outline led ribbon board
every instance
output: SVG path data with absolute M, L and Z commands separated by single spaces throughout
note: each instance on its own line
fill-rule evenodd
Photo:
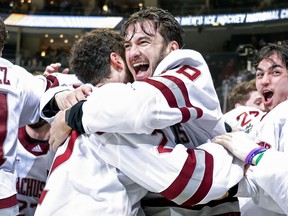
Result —
M 35 27 L 52 28 L 92 28 L 90 29 L 97 28 L 108 28 L 113 29 L 122 21 L 123 17 L 97 16 L 60 16 L 38 15 L 16 14 L 12 14 L 4 21 L 6 25 L 11 26 Z
M 263 22 L 268 21 L 278 21 L 283 20 L 288 18 L 288 9 L 277 9 L 279 10 L 274 10 L 252 13 L 247 13 L 225 14 L 212 15 L 198 16 L 190 16 L 176 17 L 181 26 L 223 26 L 231 24 L 247 24 Z

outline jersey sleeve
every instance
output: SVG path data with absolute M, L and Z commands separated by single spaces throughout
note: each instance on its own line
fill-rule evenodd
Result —
M 260 123 L 265 113 L 255 108 L 246 106 L 238 106 L 238 107 L 224 114 L 224 118 L 226 123 L 227 123 L 231 126 L 233 130 L 238 130 L 243 131 L 248 134 L 250 135 L 248 136 L 255 138 L 256 134 L 257 125 Z
M 73 84 L 79 84 L 80 82 L 75 75 L 65 74 L 59 73 L 55 73 L 45 77 L 41 75 L 35 76 L 29 73 L 29 75 L 25 76 L 26 78 L 22 78 L 23 88 L 23 97 L 25 102 L 25 106 L 23 108 L 23 113 L 24 113 L 21 117 L 20 122 L 21 126 L 25 125 L 28 120 L 30 124 L 38 120 L 41 107 L 40 98 L 42 101 L 42 96 L 44 102 L 48 100 L 47 98 L 51 96 L 52 98 L 52 94 L 47 93 L 44 97 L 44 92 L 49 89 L 54 89 L 52 88 L 58 87 L 62 90 L 68 88 Z M 51 119 L 45 117 L 44 115 L 40 115 L 42 117 L 49 122 L 51 122 Z M 32 112 L 33 110 L 34 114 L 32 115 L 26 114 Z M 33 119 L 36 116 L 38 118 Z M 32 119 L 26 119 L 31 117 Z M 23 125 L 21 122 L 24 122 Z M 33 83 L 33 85 L 30 84 Z M 22 68 L 18 69 L 19 70 Z
M 104 144 L 94 148 L 97 153 L 103 160 L 119 169 L 130 178 L 151 192 L 160 193 L 170 200 L 180 205 L 191 206 L 198 204 L 203 204 L 215 199 L 222 197 L 227 191 L 238 183 L 243 176 L 243 163 L 233 158 L 222 146 L 211 143 L 199 146 L 199 148 L 189 149 L 182 144 L 178 144 L 172 149 L 160 152 L 157 143 L 161 145 L 167 141 L 160 133 L 150 137 L 143 135 L 129 135 L 122 137 L 124 142 L 120 143 L 121 137 L 103 134 L 100 142 Z M 91 140 L 94 144 L 99 143 L 100 136 L 95 140 Z
M 83 105 L 83 114 L 82 121 L 83 127 L 86 133 L 94 133 L 95 131 L 114 132 L 122 132 L 151 133 L 155 128 L 161 129 L 174 124 L 187 122 L 191 120 L 205 121 L 209 128 L 209 122 L 216 122 L 222 115 L 219 102 L 208 67 L 202 57 L 192 52 L 182 53 L 180 49 L 179 53 L 174 51 L 167 57 L 163 61 L 155 73 L 156 75 L 146 80 L 132 83 L 127 85 L 116 83 L 107 84 L 95 90 Z M 172 59 L 177 59 L 171 63 Z M 177 57 L 181 54 L 181 58 Z
M 265 192 L 269 194 L 272 198 L 281 208 L 287 215 L 288 213 L 288 205 L 287 207 L 288 199 L 288 193 L 287 195 L 288 188 L 288 184 L 287 180 L 288 176 L 288 168 L 287 170 L 288 157 L 287 153 L 281 152 L 271 149 L 272 150 L 267 150 L 261 160 L 257 166 L 257 169 L 254 169 L 254 178 L 256 182 Z M 272 206 L 268 202 L 266 206 Z M 269 182 L 269 184 L 266 183 Z
M 0 213 L 2 208 L 11 208 L 12 212 L 14 210 L 13 206 L 17 206 L 16 192 L 15 185 L 16 176 L 14 164 L 15 164 L 18 130 L 22 125 L 33 123 L 37 121 L 39 117 L 39 103 L 41 95 L 45 89 L 45 82 L 38 79 L 28 72 L 23 68 L 14 65 L 10 62 L 4 59 L 0 58 L 0 105 L 1 109 L 0 116 L 1 121 L 0 122 L 1 126 L 0 135 L 0 179 L 2 179 L 0 182 Z
M 236 196 L 241 197 L 248 197 L 252 199 L 254 204 L 264 209 L 266 209 L 272 212 L 283 214 L 285 212 L 285 208 L 279 207 L 285 202 L 285 198 L 283 203 L 278 198 L 278 182 L 275 184 L 270 184 L 272 175 L 274 175 L 278 170 L 272 169 L 272 173 L 269 169 L 268 174 L 266 171 L 269 166 L 265 166 L 265 161 L 263 164 L 266 168 L 263 167 L 259 169 L 257 164 L 257 169 L 253 169 L 253 172 L 249 171 L 245 177 L 239 182 L 238 189 Z M 277 192 L 271 194 L 272 196 L 269 195 L 269 191 L 267 191 L 267 188 L 274 190 L 274 185 Z M 266 159 L 270 158 L 271 154 L 269 149 L 269 155 Z M 277 152 L 278 155 L 283 153 Z M 273 165 L 270 162 L 268 163 Z M 260 162 L 259 165 L 260 168 Z M 266 183 L 269 182 L 269 184 Z M 264 155 L 263 158 L 264 160 Z M 287 210 L 286 213 L 287 215 Z
M 50 123 L 54 120 L 54 116 L 47 116 L 43 111 L 44 109 L 50 101 L 55 95 L 57 93 L 67 90 L 72 90 L 76 87 L 82 85 L 82 82 L 78 80 L 78 78 L 73 74 L 72 74 L 53 73 L 46 77 L 47 86 L 46 84 L 46 90 L 47 90 L 43 95 L 40 102 L 40 116 L 49 123 Z
M 46 121 L 51 124 L 51 123 L 54 119 L 54 116 L 49 116 L 45 115 L 45 109 L 49 104 L 51 99 L 58 93 L 62 91 L 71 90 L 73 90 L 73 86 L 71 85 L 69 86 L 59 86 L 51 88 L 48 89 L 43 95 L 40 101 L 40 114 L 41 118 L 42 118 Z
M 252 171 L 247 176 L 247 180 L 249 183 L 242 187 L 240 183 L 241 192 L 245 191 L 251 194 L 253 201 L 262 207 L 272 211 L 279 212 L 279 207 L 287 214 L 288 210 L 287 205 L 288 198 L 287 191 L 288 186 L 286 179 L 288 174 L 286 164 L 288 162 L 287 147 L 287 134 L 286 132 L 288 128 L 287 120 L 288 116 L 286 110 L 287 110 L 288 102 L 286 101 L 278 105 L 265 116 L 258 127 L 256 133 L 256 142 L 260 145 L 268 149 L 264 154 L 258 165 L 251 168 Z M 251 190 L 256 192 L 250 193 Z

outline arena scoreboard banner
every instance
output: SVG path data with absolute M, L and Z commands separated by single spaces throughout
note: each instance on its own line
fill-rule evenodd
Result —
M 109 28 L 113 29 L 121 25 L 126 18 L 118 16 L 82 16 L 40 15 L 35 15 L 21 14 L 13 13 L 7 17 L 4 21 L 6 25 L 11 26 L 33 27 L 54 28 L 83 28 L 87 29 L 100 28 Z M 241 24 L 248 24 L 272 21 L 279 21 L 283 20 L 288 19 L 288 8 L 286 9 L 279 9 L 259 12 L 251 13 L 218 14 L 213 15 L 193 16 L 186 16 L 176 17 L 181 26 L 185 26 L 189 27 L 196 26 L 221 26 Z
M 107 28 L 114 29 L 123 19 L 123 17 L 98 16 L 71 16 L 39 15 L 35 15 L 19 14 L 13 13 L 4 20 L 5 24 L 8 26 L 36 27 L 51 28 L 88 28 L 86 29 L 93 28 Z
M 226 14 L 195 16 L 190 16 L 176 17 L 181 26 L 220 26 L 240 24 L 247 24 L 271 21 L 278 21 L 283 20 L 288 18 L 288 9 L 276 9 L 278 10 L 273 10 L 251 13 L 244 13 Z

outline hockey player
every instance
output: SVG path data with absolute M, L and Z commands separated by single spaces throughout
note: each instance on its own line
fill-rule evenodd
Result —
M 241 184 L 242 186 L 240 192 L 241 196 L 246 188 L 246 195 L 251 195 L 255 203 L 264 208 L 277 212 L 288 214 L 287 204 L 288 200 L 287 190 L 288 186 L 286 181 L 287 169 L 281 162 L 286 161 L 287 155 L 287 139 L 285 131 L 287 131 L 287 116 L 286 112 L 288 104 L 287 101 L 288 91 L 287 87 L 288 79 L 287 60 L 288 62 L 288 47 L 287 43 L 275 44 L 271 43 L 263 47 L 257 54 L 254 61 L 254 65 L 256 69 L 256 85 L 257 89 L 261 94 L 265 105 L 270 110 L 258 126 L 256 132 L 256 141 L 246 140 L 242 143 L 243 138 L 240 140 L 239 134 L 228 134 L 216 138 L 215 141 L 225 146 L 240 159 L 251 165 L 254 165 L 252 174 L 247 176 Z M 267 199 L 267 193 L 273 199 L 271 200 Z M 265 149 L 268 149 L 266 154 Z M 259 146 L 255 145 L 256 142 Z M 279 212 L 279 206 L 281 209 Z
M 176 142 L 181 141 L 188 146 L 195 147 L 206 142 L 215 135 L 225 131 L 218 99 L 212 81 L 207 65 L 200 54 L 191 50 L 178 50 L 182 43 L 178 30 L 178 24 L 174 18 L 171 26 L 171 16 L 163 10 L 152 8 L 137 13 L 134 18 L 142 15 L 151 20 L 139 24 L 137 19 L 128 29 L 129 34 L 126 38 L 126 58 L 134 62 L 130 69 L 137 70 L 136 78 L 141 79 L 148 74 L 153 72 L 153 68 L 161 61 L 156 70 L 153 77 L 129 85 L 117 84 L 108 84 L 94 90 L 89 97 L 96 98 L 77 104 L 78 108 L 67 111 L 68 122 L 72 120 L 76 113 L 83 115 L 87 110 L 87 115 L 93 116 L 91 105 L 99 118 L 92 122 L 99 124 L 95 130 L 94 125 L 89 132 L 98 131 L 111 131 L 143 133 L 139 136 L 112 134 L 105 133 L 98 137 L 89 135 L 89 139 L 100 141 L 104 145 L 98 145 L 97 151 L 104 160 L 118 168 L 135 181 L 151 191 L 160 192 L 174 202 L 187 206 L 191 206 L 197 203 L 205 203 L 212 199 L 220 198 L 224 190 L 213 188 L 210 176 L 215 184 L 216 179 L 217 159 L 213 160 L 209 159 L 211 151 L 200 149 L 199 154 L 208 159 L 198 163 L 194 163 L 195 154 L 198 156 L 197 149 L 189 151 L 182 145 L 175 146 L 175 138 L 171 129 L 168 125 L 185 122 L 184 124 L 175 125 L 173 128 L 178 136 Z M 134 58 L 127 56 L 130 46 L 143 47 L 148 52 L 152 46 L 160 53 L 161 58 L 152 56 L 153 52 L 145 57 L 138 52 Z M 165 164 L 164 169 L 171 173 L 168 178 L 155 179 L 151 177 L 160 173 L 153 165 Z M 222 213 L 233 212 L 238 212 L 237 203 L 222 203 Z M 166 20 L 165 27 L 172 27 L 174 32 L 166 30 L 172 34 L 167 38 L 160 34 L 161 19 Z M 111 112 L 110 117 L 116 121 L 109 124 L 105 116 L 107 112 Z M 197 175 L 199 168 L 201 179 L 193 183 L 193 174 Z M 79 124 L 76 129 L 82 132 L 84 131 L 79 118 L 74 118 Z M 186 173 L 186 168 L 190 171 L 189 178 L 182 178 L 181 172 Z M 150 172 L 152 176 L 144 175 L 150 179 L 150 183 L 139 176 Z M 148 139 L 144 133 L 151 133 L 157 141 Z M 171 184 L 184 181 L 183 188 Z M 132 170 L 131 166 L 135 165 L 134 160 L 140 161 L 138 166 Z M 60 133 L 67 129 L 67 125 L 62 125 Z M 135 140 L 142 136 L 143 145 Z M 151 154 L 155 157 L 155 162 L 150 162 Z M 226 155 L 219 152 L 214 157 Z M 156 128 L 166 128 L 162 131 L 154 130 Z M 57 117 L 63 117 L 64 113 L 60 112 Z M 50 192 L 48 191 L 44 198 L 43 203 Z M 142 30 L 143 26 L 147 28 L 146 33 Z M 116 156 L 111 157 L 111 153 L 117 153 Z M 139 167 L 147 169 L 144 173 Z M 159 18 L 159 23 L 152 23 Z M 126 137 L 123 142 L 119 137 Z M 73 132 L 75 139 L 79 136 Z M 205 96 L 206 100 L 198 100 Z M 224 163 L 230 167 L 231 163 Z M 219 214 L 221 213 L 221 209 L 219 204 Z M 173 159 L 177 157 L 178 163 Z M 151 62 L 149 66 L 148 56 Z M 216 163 L 212 166 L 212 160 Z M 53 125 L 59 124 L 54 121 Z M 197 188 L 192 189 L 190 185 Z M 125 151 L 125 158 L 122 156 Z M 180 189 L 175 192 L 175 188 Z M 163 42 L 165 37 L 167 41 Z M 166 56 L 162 62 L 161 59 Z M 187 192 L 189 196 L 185 197 Z
M 228 99 L 229 103 L 229 107 L 233 108 L 224 114 L 225 122 L 229 124 L 234 131 L 243 131 L 251 137 L 255 137 L 256 130 L 257 126 L 265 115 L 266 114 L 264 106 L 263 100 L 260 93 L 256 89 L 255 79 L 252 80 L 241 82 L 234 87 L 229 95 Z M 268 210 L 262 208 L 255 204 L 250 197 L 239 197 L 239 202 L 241 214 L 243 216 L 252 216 L 257 215 L 268 216 L 272 216 L 275 214 Z
M 255 79 L 251 79 L 253 80 L 245 81 L 241 82 L 234 86 L 230 93 L 228 97 L 228 101 L 230 109 L 230 110 L 235 108 L 239 106 L 244 106 L 253 107 L 265 112 L 266 109 L 265 109 L 263 101 L 261 95 L 257 90 L 256 88 Z
M 16 185 L 17 193 L 17 198 L 19 202 L 19 215 L 27 216 L 30 215 L 34 215 L 35 210 L 42 191 L 45 185 L 49 170 L 54 156 L 54 151 L 50 150 L 50 146 L 48 142 L 49 138 L 49 134 L 50 126 L 47 122 L 42 119 L 40 119 L 37 123 L 20 127 L 18 133 L 18 137 L 19 143 L 17 147 L 17 153 L 15 167 L 17 174 L 17 181 Z
M 16 194 L 16 176 L 15 167 L 17 143 L 18 132 L 18 128 L 27 124 L 31 124 L 37 122 L 39 118 L 39 105 L 40 99 L 46 89 L 62 83 L 61 79 L 61 75 L 47 77 L 47 79 L 43 76 L 34 76 L 23 68 L 13 64 L 9 61 L 3 58 L 0 58 L 0 105 L 1 109 L 0 116 L 0 135 L 1 139 L 0 144 L 0 215 L 18 215 L 18 206 Z M 1 55 L 8 38 L 8 33 L 5 25 L 2 19 L 0 19 L 0 53 Z M 73 75 L 70 83 L 80 83 Z
M 263 100 L 260 93 L 256 90 L 255 79 L 249 81 L 245 81 L 236 85 L 232 90 L 228 98 L 230 110 L 226 113 L 224 115 L 225 122 L 231 126 L 233 130 L 242 131 L 248 134 L 252 137 L 254 137 L 255 129 L 257 125 L 261 120 L 264 116 L 266 114 L 264 105 Z

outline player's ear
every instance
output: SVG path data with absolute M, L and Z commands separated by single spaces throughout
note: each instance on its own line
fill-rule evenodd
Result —
M 179 45 L 177 41 L 173 40 L 174 41 L 169 42 L 169 44 L 168 44 L 166 49 L 167 53 L 171 53 L 169 52 L 179 49 Z
M 110 58 L 111 66 L 112 66 L 116 69 L 115 70 L 119 71 L 119 72 L 123 70 L 124 66 L 124 64 L 123 60 L 117 53 L 113 52 L 110 54 Z
M 179 49 L 179 45 L 177 41 L 174 40 L 170 42 L 171 50 L 173 51 Z

